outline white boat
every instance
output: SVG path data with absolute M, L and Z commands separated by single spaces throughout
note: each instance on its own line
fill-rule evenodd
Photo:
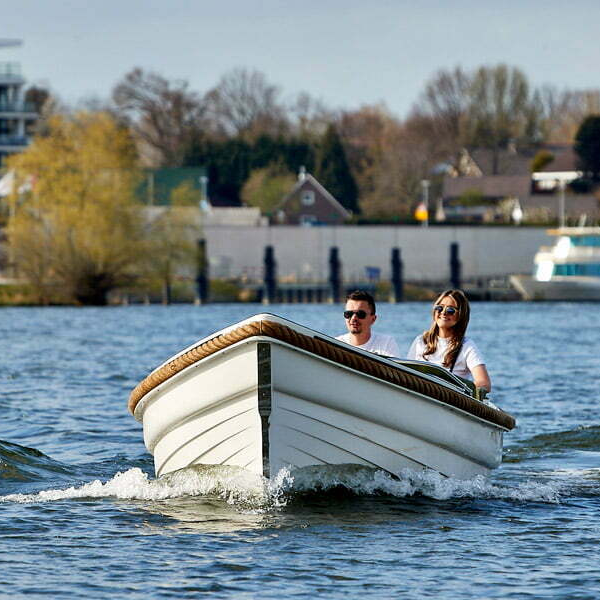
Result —
M 600 301 L 600 227 L 565 227 L 547 231 L 549 235 L 558 236 L 555 243 L 552 247 L 542 246 L 534 257 L 534 272 L 532 276 L 513 275 L 509 278 L 513 286 L 525 300 L 578 301 Z
M 128 408 L 143 427 L 145 445 L 153 455 L 157 477 L 196 464 L 237 466 L 272 479 L 283 468 L 292 470 L 319 465 L 363 465 L 399 476 L 404 469 L 432 469 L 446 476 L 465 478 L 487 474 L 502 461 L 503 434 L 516 424 L 510 415 L 473 397 L 471 387 L 439 366 L 415 361 L 397 361 L 366 352 L 275 315 L 259 314 L 208 336 L 160 365 L 131 392 Z

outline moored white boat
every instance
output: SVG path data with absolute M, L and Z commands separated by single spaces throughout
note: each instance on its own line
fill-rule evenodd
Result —
M 400 475 L 403 469 L 432 469 L 444 475 L 465 478 L 487 473 L 501 463 L 503 434 L 516 425 L 512 416 L 473 397 L 468 386 L 439 366 L 411 361 L 396 361 L 361 350 L 275 315 L 260 314 L 220 331 L 196 343 L 164 363 L 140 383 L 131 394 L 128 408 L 143 425 L 145 446 L 153 454 L 157 476 L 196 464 L 234 465 L 271 478 L 283 468 L 294 469 L 318 465 L 364 465 Z
M 577 301 L 600 301 L 600 227 L 563 227 L 558 229 L 548 230 L 549 235 L 558 236 L 555 243 L 552 247 L 542 246 L 534 257 L 534 272 L 532 276 L 524 275 L 511 275 L 510 280 L 512 285 L 520 294 L 524 300 Z

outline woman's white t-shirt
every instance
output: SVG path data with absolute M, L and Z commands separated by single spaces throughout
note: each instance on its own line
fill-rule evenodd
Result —
M 479 365 L 485 364 L 483 357 L 474 342 L 468 337 L 464 337 L 462 346 L 454 367 L 452 371 L 455 375 L 472 380 L 472 369 Z M 442 365 L 446 351 L 447 351 L 449 338 L 437 338 L 437 347 L 436 352 L 423 357 L 423 353 L 426 348 L 422 335 L 418 335 L 410 346 L 407 358 L 415 360 L 423 360 L 437 364 Z

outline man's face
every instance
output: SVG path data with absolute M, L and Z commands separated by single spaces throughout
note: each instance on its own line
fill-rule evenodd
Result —
M 373 315 L 368 302 L 363 300 L 347 300 L 345 307 L 345 311 L 353 311 L 352 315 L 349 319 L 345 319 L 348 330 L 351 334 L 355 334 L 370 333 L 371 328 L 376 319 L 376 315 Z M 355 313 L 359 311 L 364 311 L 366 314 L 365 318 L 361 319 Z

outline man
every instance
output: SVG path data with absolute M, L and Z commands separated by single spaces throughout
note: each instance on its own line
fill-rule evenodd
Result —
M 348 332 L 335 338 L 351 345 L 381 355 L 399 357 L 401 352 L 392 336 L 382 334 L 372 333 L 371 328 L 377 318 L 374 298 L 366 291 L 358 290 L 347 294 L 344 315 Z

